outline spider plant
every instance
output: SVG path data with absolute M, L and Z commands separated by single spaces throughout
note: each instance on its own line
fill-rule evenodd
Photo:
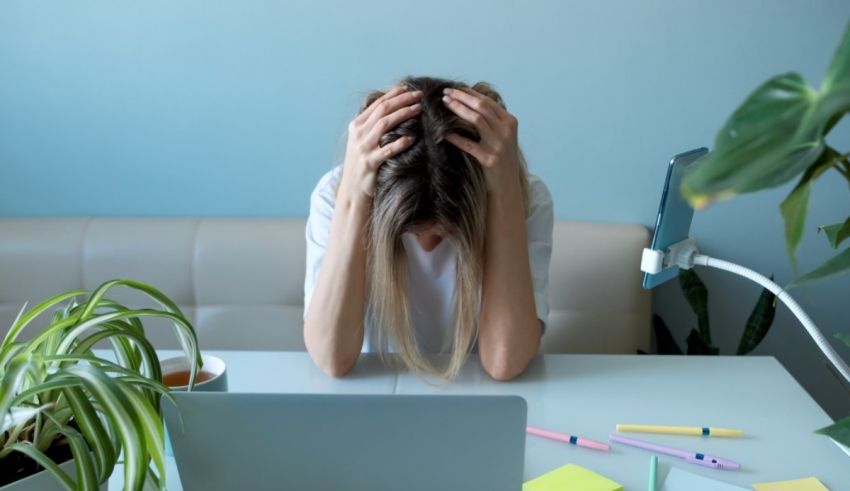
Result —
M 123 453 L 125 489 L 142 489 L 146 481 L 160 489 L 164 487 L 165 467 L 161 397 L 171 398 L 167 387 L 161 383 L 161 371 L 157 354 L 145 335 L 142 319 L 157 317 L 170 321 L 186 355 L 193 363 L 190 387 L 201 363 L 196 334 L 192 326 L 173 301 L 153 287 L 136 281 L 121 279 L 105 282 L 91 292 L 71 291 L 49 298 L 27 311 L 24 305 L 0 346 L 0 462 L 14 458 L 28 463 L 30 459 L 49 472 L 68 489 L 95 490 L 111 476 L 119 457 Z M 110 289 L 121 286 L 136 290 L 157 302 L 160 309 L 131 309 L 106 297 Z M 65 445 L 74 459 L 76 482 L 48 456 L 48 451 Z M 55 309 L 49 323 L 27 341 L 17 341 L 22 332 L 33 324 L 36 316 Z M 92 350 L 99 341 L 111 344 L 114 360 L 96 356 Z M 18 475 L 11 478 L 17 480 L 27 476 Z

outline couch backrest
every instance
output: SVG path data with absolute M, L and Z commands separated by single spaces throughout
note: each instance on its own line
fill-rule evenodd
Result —
M 178 303 L 198 330 L 202 347 L 209 349 L 303 350 L 302 323 L 305 249 L 304 218 L 71 218 L 0 219 L 0 333 L 4 334 L 25 301 L 34 304 L 53 294 L 74 289 L 93 289 L 106 280 L 119 277 L 135 279 L 156 286 Z M 628 353 L 648 347 L 650 296 L 640 288 L 639 256 L 649 237 L 642 226 L 575 222 L 556 222 L 550 278 L 550 316 L 542 349 L 547 352 L 595 352 Z M 148 334 L 158 348 L 177 347 L 176 340 L 165 322 L 146 323 Z M 112 297 L 132 305 L 143 305 L 142 296 L 132 291 L 116 289 Z

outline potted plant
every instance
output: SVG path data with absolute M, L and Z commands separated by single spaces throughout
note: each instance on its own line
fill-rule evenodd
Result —
M 129 280 L 113 280 L 104 283 L 91 292 L 71 291 L 47 299 L 29 310 L 24 306 L 0 346 L 0 490 L 43 489 L 50 486 L 69 489 L 92 490 L 106 483 L 123 452 L 125 489 L 142 489 L 146 482 L 160 489 L 164 484 L 165 466 L 161 396 L 170 397 L 167 387 L 162 384 L 159 360 L 153 347 L 145 336 L 143 320 L 152 317 L 164 318 L 171 322 L 187 357 L 193 361 L 191 385 L 201 363 L 196 334 L 192 326 L 173 301 L 152 286 Z M 131 309 L 106 297 L 109 290 L 119 286 L 134 289 L 157 302 L 160 309 Z M 49 323 L 27 341 L 17 341 L 20 335 L 39 315 L 56 309 Z M 114 360 L 96 356 L 92 350 L 99 341 L 111 345 Z
M 797 276 L 796 251 L 803 234 L 809 199 L 814 181 L 828 171 L 832 171 L 850 184 L 850 152 L 843 152 L 828 146 L 824 138 L 850 110 L 850 25 L 848 25 L 819 89 L 812 87 L 798 73 L 788 73 L 775 76 L 761 85 L 737 108 L 717 134 L 714 149 L 692 168 L 683 181 L 681 192 L 695 208 L 701 208 L 716 200 L 779 186 L 799 176 L 797 183 L 779 207 L 784 220 L 786 248 Z M 850 247 L 846 247 L 825 263 L 791 282 L 787 289 L 850 271 Z M 837 251 L 850 235 L 850 216 L 842 222 L 819 226 L 830 246 Z M 850 418 L 846 418 L 819 431 L 846 445 L 850 445 Z M 850 336 L 840 332 L 837 337 L 850 346 Z

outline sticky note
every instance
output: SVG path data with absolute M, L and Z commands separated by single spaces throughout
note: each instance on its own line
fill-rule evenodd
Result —
M 623 491 L 623 486 L 589 470 L 573 464 L 568 464 L 524 483 L 522 491 L 560 491 L 566 489 L 588 491 Z
M 660 491 L 748 491 L 747 489 L 720 481 L 685 471 L 672 466 Z
M 784 481 L 765 483 L 759 483 L 753 484 L 753 488 L 757 491 L 829 491 L 827 487 L 822 484 L 817 478 L 813 477 L 808 478 L 788 481 Z

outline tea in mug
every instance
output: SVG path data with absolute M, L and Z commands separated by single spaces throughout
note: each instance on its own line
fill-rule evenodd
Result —
M 169 387 L 180 387 L 189 385 L 190 371 L 189 369 L 163 374 L 162 380 L 163 384 Z M 195 379 L 195 384 L 198 384 L 216 377 L 214 373 L 202 370 L 197 375 Z

